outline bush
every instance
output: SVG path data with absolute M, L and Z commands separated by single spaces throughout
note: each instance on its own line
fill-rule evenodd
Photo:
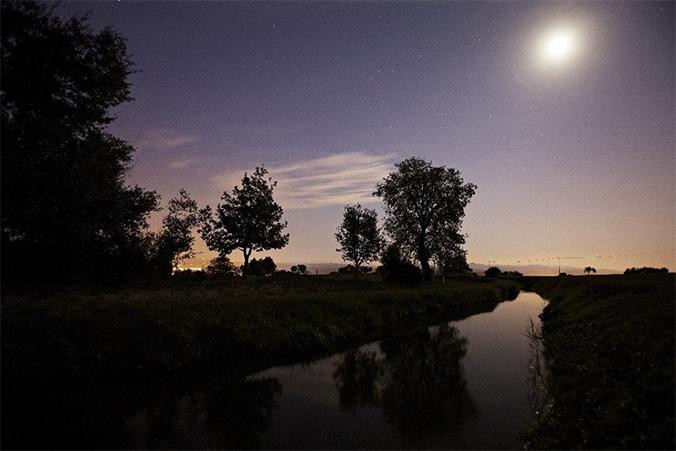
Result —
M 233 264 L 227 256 L 219 255 L 219 256 L 211 260 L 205 271 L 208 276 L 216 278 L 230 278 L 235 277 L 239 275 L 239 271 L 237 267 Z
M 276 269 L 276 265 L 271 257 L 268 256 L 263 259 L 259 260 L 255 259 L 255 258 L 250 261 L 246 273 L 247 275 L 258 276 L 263 276 L 270 275 L 274 273 Z
M 356 268 L 352 265 L 346 265 L 346 266 L 339 268 L 337 272 L 339 274 L 353 274 L 356 272 Z M 359 273 L 369 273 L 373 271 L 373 268 L 369 266 L 364 266 L 366 267 L 360 267 L 359 269 Z
M 403 285 L 415 286 L 422 282 L 422 273 L 418 267 L 402 256 L 401 250 L 397 244 L 390 244 L 386 249 L 381 259 L 382 265 L 377 269 L 382 275 L 384 280 Z
M 489 267 L 484 273 L 486 277 L 497 277 L 501 275 L 502 273 L 502 271 L 497 267 Z

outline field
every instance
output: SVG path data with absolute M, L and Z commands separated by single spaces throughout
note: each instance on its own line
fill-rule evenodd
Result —
M 7 296 L 3 297 L 2 334 L 2 361 L 4 382 L 20 380 L 41 383 L 124 376 L 140 372 L 165 372 L 199 366 L 217 367 L 228 370 L 249 366 L 260 367 L 317 356 L 369 340 L 397 334 L 410 328 L 446 319 L 458 319 L 483 311 L 490 311 L 502 300 L 514 298 L 519 290 L 515 282 L 479 278 L 452 281 L 446 284 L 430 284 L 412 288 L 385 285 L 374 277 L 357 280 L 347 277 L 279 275 L 268 278 L 182 284 L 159 289 L 125 290 L 114 293 L 63 293 L 46 296 Z
M 529 448 L 573 448 L 674 449 L 674 324 L 675 280 L 673 274 L 573 277 L 530 279 L 534 290 L 550 301 L 543 314 L 543 331 L 546 359 L 550 375 L 544 379 L 548 396 L 539 420 L 529 439 Z

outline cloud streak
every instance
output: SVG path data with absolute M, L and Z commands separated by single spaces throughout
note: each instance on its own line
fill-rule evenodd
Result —
M 150 128 L 145 131 L 142 138 L 139 140 L 138 145 L 141 148 L 147 148 L 159 150 L 172 149 L 197 142 L 199 138 L 195 135 L 191 134 L 181 133 L 175 130 L 168 128 Z
M 274 195 L 285 209 L 304 209 L 351 203 L 365 203 L 374 201 L 373 192 L 377 183 L 392 170 L 395 154 L 374 155 L 363 152 L 346 152 L 325 157 L 307 160 L 290 164 L 266 167 L 273 179 L 279 181 Z M 239 183 L 245 170 L 227 171 L 227 172 L 213 178 L 214 182 L 220 190 L 229 190 Z
M 172 160 L 168 162 L 168 166 L 172 169 L 183 169 L 188 167 L 192 165 L 194 160 L 190 159 L 181 159 L 179 160 Z

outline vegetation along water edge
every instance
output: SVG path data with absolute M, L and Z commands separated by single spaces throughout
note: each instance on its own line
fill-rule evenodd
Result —
M 676 281 L 674 274 L 630 274 L 629 275 L 544 278 L 529 278 L 528 284 L 533 284 L 533 290 L 550 301 L 542 313 L 542 337 L 548 372 L 544 379 L 546 396 L 537 422 L 529 433 L 527 448 L 590 449 L 620 448 L 627 449 L 674 449 L 674 310 Z
M 500 301 L 516 298 L 519 284 L 509 280 L 465 279 L 445 283 L 427 283 L 415 288 L 384 284 L 375 278 L 359 281 L 321 276 L 277 275 L 257 280 L 236 279 L 218 284 L 202 284 L 155 290 L 127 290 L 109 294 L 65 294 L 35 298 L 5 296 L 3 300 L 2 362 L 5 379 L 46 383 L 57 380 L 83 380 L 109 376 L 113 377 L 143 372 L 166 372 L 200 365 L 219 366 L 226 370 L 251 365 L 259 367 L 300 360 L 338 350 L 364 342 L 401 333 L 410 328 L 440 321 L 463 318 L 472 314 L 492 310 Z

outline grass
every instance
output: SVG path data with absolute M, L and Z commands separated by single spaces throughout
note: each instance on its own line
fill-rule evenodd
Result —
M 534 279 L 533 289 L 550 301 L 543 313 L 543 335 L 549 375 L 546 379 L 547 402 L 538 422 L 530 433 L 528 447 L 539 449 L 545 448 L 568 449 L 573 448 L 674 449 L 674 327 L 675 279 L 673 274 L 565 277 Z
M 177 285 L 161 289 L 125 290 L 114 293 L 60 293 L 47 296 L 4 296 L 2 308 L 2 362 L 5 381 L 26 381 L 46 383 L 62 380 L 87 380 L 146 372 L 165 372 L 205 365 L 230 370 L 248 365 L 263 366 L 308 358 L 355 345 L 365 341 L 400 333 L 408 328 L 444 319 L 457 319 L 494 308 L 502 300 L 516 297 L 519 287 L 513 282 L 480 279 L 457 281 L 443 285 L 431 284 L 415 288 L 403 288 L 384 285 L 373 277 L 356 280 L 342 277 L 281 275 L 269 278 Z

